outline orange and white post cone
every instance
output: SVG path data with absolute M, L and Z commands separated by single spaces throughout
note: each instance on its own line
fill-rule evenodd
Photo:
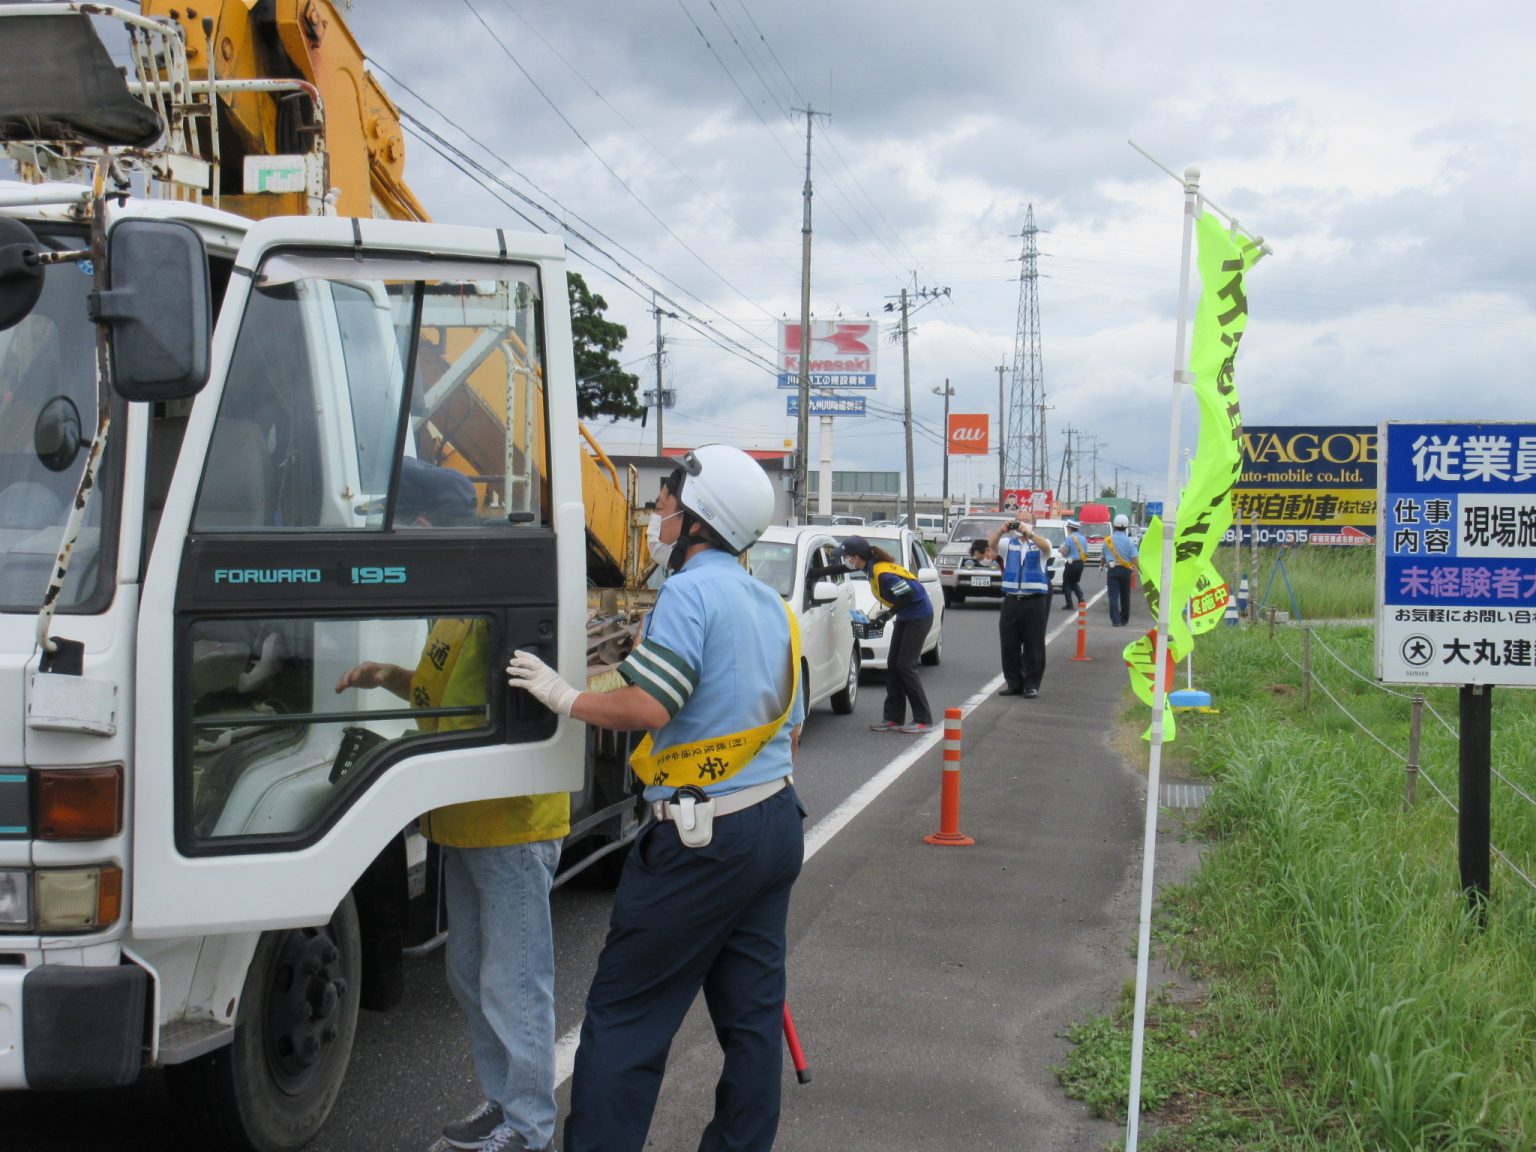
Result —
M 784 1033 L 798 1081 L 801 1085 L 810 1083 L 812 1078 L 807 1061 L 804 1054 L 787 1000 L 783 1004 L 783 1027 Z
M 923 838 L 926 843 L 942 845 L 974 845 L 973 839 L 960 833 L 958 824 L 960 793 L 961 725 L 963 713 L 960 708 L 946 708 L 945 715 L 941 796 L 941 826 L 938 832 L 927 835 Z
M 1086 652 L 1086 640 L 1087 618 L 1086 602 L 1079 602 L 1078 609 L 1077 636 L 1076 654 L 1070 660 L 1077 661 L 1088 661 L 1092 659 Z

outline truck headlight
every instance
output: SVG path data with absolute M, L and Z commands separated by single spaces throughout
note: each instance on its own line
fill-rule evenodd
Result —
M 31 926 L 31 876 L 26 870 L 0 870 L 0 930 L 25 930 Z
M 110 864 L 90 868 L 41 870 L 36 873 L 37 927 L 39 931 L 88 931 L 109 925 L 117 920 L 121 914 L 122 870 Z

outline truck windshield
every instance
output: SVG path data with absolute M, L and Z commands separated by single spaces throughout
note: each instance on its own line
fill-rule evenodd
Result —
M 0 332 L 0 611 L 35 612 L 41 606 L 96 424 L 95 335 L 87 316 L 87 295 L 93 285 L 89 265 L 61 264 L 48 267 L 42 295 L 35 309 L 16 326 Z M 116 504 L 118 480 L 108 461 L 98 470 L 97 485 L 58 606 L 65 612 L 104 602 L 110 592 L 111 566 L 99 562 L 104 510 Z M 85 235 L 39 233 L 40 242 L 51 249 L 74 249 L 85 244 Z M 78 435 L 78 451 L 68 448 Z

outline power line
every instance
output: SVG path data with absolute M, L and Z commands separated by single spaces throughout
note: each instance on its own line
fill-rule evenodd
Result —
M 722 284 L 765 315 L 772 317 L 758 302 L 749 297 L 720 273 L 673 230 L 638 194 L 592 145 L 532 76 L 478 11 L 471 0 L 462 1 L 505 54 L 584 147 L 602 166 L 646 214 L 652 219 L 685 251 Z

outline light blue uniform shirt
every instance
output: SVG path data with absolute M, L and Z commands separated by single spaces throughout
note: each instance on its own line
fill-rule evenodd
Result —
M 693 557 L 665 581 L 646 623 L 642 642 L 618 669 L 626 682 L 637 685 L 666 707 L 672 719 L 653 734 L 654 751 L 752 729 L 776 719 L 783 711 L 790 688 L 788 620 L 783 599 L 724 552 L 712 548 Z M 790 731 L 804 720 L 803 685 L 785 722 L 755 758 L 728 780 L 704 787 L 706 794 L 721 795 L 788 775 L 792 770 Z M 671 797 L 671 786 L 647 786 L 644 795 L 647 802 Z
M 1106 550 L 1105 561 L 1112 567 L 1117 566 L 1115 556 L 1116 552 L 1127 568 L 1134 567 L 1139 555 L 1139 546 L 1123 529 L 1114 529 L 1109 538 L 1113 545 L 1113 554 Z

